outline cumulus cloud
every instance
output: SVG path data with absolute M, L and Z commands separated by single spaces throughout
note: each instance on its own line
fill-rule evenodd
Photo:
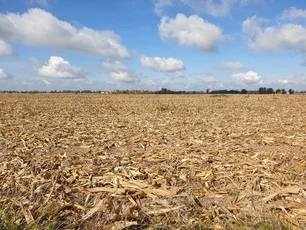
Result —
M 85 78 L 85 76 L 86 72 L 79 67 L 73 66 L 67 61 L 60 57 L 54 56 L 52 56 L 47 63 L 38 69 L 37 71 L 40 76 L 65 79 L 70 79 Z
M 262 31 L 260 24 L 268 22 L 268 20 L 267 19 L 258 17 L 255 15 L 256 16 L 252 16 L 252 17 L 245 20 L 242 25 L 242 31 L 245 33 L 252 35 L 260 34 Z
M 129 72 L 117 71 L 119 72 L 111 72 L 109 73 L 111 78 L 114 80 L 121 81 L 127 83 L 134 83 L 138 81 L 138 79 Z
M 254 3 L 259 3 L 263 1 L 264 0 L 222 0 L 218 1 L 214 0 L 180 0 L 183 4 L 188 6 L 194 10 L 196 12 L 208 14 L 214 16 L 214 17 L 227 16 L 230 14 L 231 8 L 232 10 L 235 6 L 239 6 L 239 5 L 243 6 Z
M 15 55 L 16 53 L 16 52 L 11 45 L 10 45 L 4 41 L 2 40 L 0 40 L 0 56 L 4 56 Z
M 106 73 L 114 80 L 125 83 L 135 83 L 140 81 L 140 78 L 144 78 L 143 74 L 140 73 L 122 64 L 121 62 L 117 61 L 115 61 L 107 60 L 102 63 L 102 66 Z
M 249 35 L 248 45 L 252 49 L 260 51 L 271 50 L 290 49 L 299 51 L 304 52 L 306 51 L 306 28 L 301 25 L 295 24 L 283 24 L 278 26 L 272 27 L 267 27 L 262 29 L 260 25 L 265 19 L 258 18 L 254 16 L 249 18 L 243 22 L 242 26 L 243 28 L 243 32 Z
M 246 66 L 243 65 L 239 62 L 225 62 L 221 63 L 216 66 L 218 69 L 229 70 L 245 69 L 246 69 Z
M 69 23 L 58 19 L 56 17 L 42 9 L 30 9 L 29 11 L 21 15 L 12 13 L 4 14 L 0 14 L 0 39 L 6 40 L 19 41 L 27 46 L 40 47 L 41 46 L 64 50 L 77 51 L 89 53 L 96 55 L 100 55 L 112 58 L 129 58 L 130 56 L 129 52 L 125 46 L 121 44 L 121 39 L 114 31 L 99 31 L 84 27 L 78 29 Z
M 295 7 L 291 7 L 291 8 L 284 11 L 283 12 L 280 17 L 281 20 L 297 20 L 306 19 L 306 10 L 300 9 L 296 9 Z
M 197 82 L 204 83 L 215 83 L 219 82 L 213 77 L 215 76 L 202 77 L 204 76 L 198 76 L 195 78 L 199 81 Z
M 127 71 L 125 70 L 129 69 L 120 62 L 118 61 L 114 61 L 106 60 L 108 61 L 104 61 L 102 64 L 103 69 L 108 72 L 121 71 Z
M 178 42 L 178 44 L 185 46 L 192 46 L 197 48 L 202 51 L 214 51 L 217 49 L 217 45 L 218 41 L 227 39 L 222 35 L 222 31 L 219 27 L 204 20 L 197 15 L 193 15 L 187 18 L 184 14 L 177 14 L 175 18 L 170 18 L 166 16 L 163 16 L 160 22 L 159 27 L 159 32 L 160 36 L 163 41 L 169 40 L 173 40 Z
M 251 71 L 246 72 L 248 73 L 242 73 L 234 74 L 231 76 L 239 80 L 243 81 L 247 83 L 260 83 L 262 78 L 257 72 Z
M 151 69 L 158 72 L 172 72 L 182 70 L 186 69 L 185 68 L 183 61 L 173 58 L 164 58 L 156 57 L 152 58 L 144 56 L 141 56 L 140 61 L 141 65 L 143 66 Z
M 154 8 L 154 13 L 158 15 L 159 16 L 161 16 L 163 12 L 165 9 L 166 8 L 172 5 L 173 4 L 172 0 L 153 0 Z
M 4 70 L 0 68 L 0 80 L 7 80 L 13 77 L 14 76 L 10 74 L 5 72 Z

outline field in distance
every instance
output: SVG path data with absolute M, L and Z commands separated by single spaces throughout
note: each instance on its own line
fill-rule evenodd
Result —
M 306 95 L 114 95 L 66 94 L 0 94 L 0 229 L 206 229 L 301 229 L 306 226 Z

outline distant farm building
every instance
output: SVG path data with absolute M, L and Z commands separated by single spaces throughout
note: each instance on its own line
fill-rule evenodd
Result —
M 111 94 L 113 92 L 109 91 L 101 91 L 101 94 Z

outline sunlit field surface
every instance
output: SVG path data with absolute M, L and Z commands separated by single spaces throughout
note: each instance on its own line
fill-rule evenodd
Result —
M 306 222 L 306 95 L 301 95 L 155 95 L 106 95 L 72 94 L 0 94 L 0 229 L 193 229 L 302 229 Z

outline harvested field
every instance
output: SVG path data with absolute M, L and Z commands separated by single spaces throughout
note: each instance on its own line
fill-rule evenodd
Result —
M 240 95 L 219 97 L 207 95 L 137 95 L 25 94 L 0 94 L 0 229 L 283 229 L 302 229 L 306 227 L 306 97 L 302 95 Z

